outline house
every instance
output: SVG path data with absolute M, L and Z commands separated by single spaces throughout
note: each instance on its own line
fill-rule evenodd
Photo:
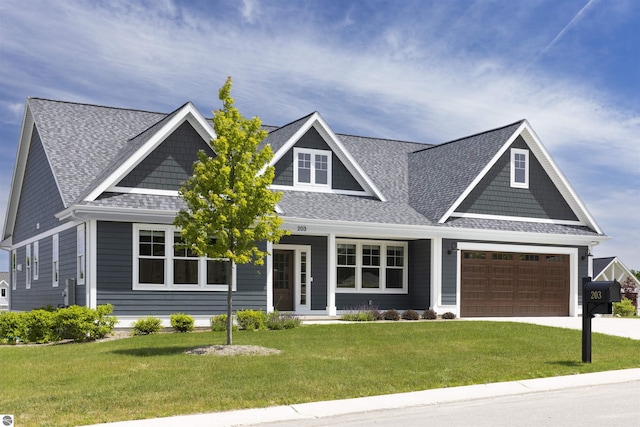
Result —
M 9 310 L 9 297 L 8 293 L 9 287 L 9 272 L 0 272 L 0 311 Z
M 616 257 L 608 257 L 604 258 L 593 258 L 593 281 L 610 281 L 617 280 L 621 285 L 630 282 L 635 288 L 635 294 L 628 295 L 636 307 L 640 310 L 637 303 L 638 295 L 640 292 L 640 280 Z
M 234 307 L 239 308 L 290 310 L 303 315 L 332 315 L 367 304 L 381 309 L 450 311 L 464 317 L 489 316 L 576 316 L 580 311 L 581 279 L 591 272 L 590 248 L 607 239 L 526 120 L 437 145 L 337 134 L 317 111 L 281 127 L 266 127 L 276 173 L 272 188 L 284 193 L 277 210 L 291 234 L 276 245 L 261 243 L 271 254 L 263 266 L 245 265 L 233 266 Z M 172 224 L 176 211 L 185 206 L 176 191 L 189 174 L 199 148 L 214 154 L 208 143 L 215 136 L 211 125 L 190 102 L 167 114 L 33 98 L 27 99 L 1 245 L 10 252 L 11 307 L 17 311 L 45 305 L 83 304 L 91 307 L 112 302 L 121 321 L 147 315 L 165 317 L 175 312 L 186 312 L 201 320 L 226 311 L 225 261 L 194 257 L 174 247 L 181 237 Z

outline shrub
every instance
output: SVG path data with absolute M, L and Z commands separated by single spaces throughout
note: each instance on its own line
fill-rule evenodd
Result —
M 418 313 L 415 311 L 411 309 L 406 309 L 402 314 L 402 319 L 407 320 L 419 320 L 420 317 Z
M 394 309 L 392 309 L 385 311 L 383 315 L 384 319 L 384 320 L 388 320 L 397 321 L 400 319 L 400 314 Z
M 193 317 L 187 314 L 181 313 L 173 313 L 170 318 L 170 323 L 173 328 L 178 332 L 190 332 L 194 330 L 194 325 L 195 321 Z
M 455 319 L 456 317 L 456 315 L 454 313 L 450 312 L 446 312 L 442 314 L 442 319 Z
M 25 315 L 27 313 L 6 312 L 2 312 L 0 315 L 0 342 L 3 343 L 15 344 L 24 334 L 26 330 Z
M 280 312 L 276 310 L 273 312 L 268 314 L 266 321 L 266 328 L 273 330 L 292 329 L 300 326 L 301 322 L 297 316 L 292 313 L 284 312 Z
M 220 315 L 216 315 L 212 317 L 211 318 L 211 330 L 215 332 L 226 331 L 227 314 L 222 314 Z M 231 329 L 235 330 L 236 329 L 234 324 L 234 328 Z
M 87 307 L 74 305 L 57 310 L 55 314 L 55 326 L 58 336 L 62 339 L 72 339 L 77 342 L 99 339 L 104 337 L 112 331 L 118 319 L 113 316 L 109 316 L 113 310 L 113 306 L 109 304 L 99 306 L 95 309 L 91 309 Z
M 422 315 L 423 319 L 429 320 L 433 320 L 437 319 L 437 314 L 434 310 L 430 309 L 426 310 L 425 310 Z
M 27 342 L 44 343 L 59 340 L 59 336 L 56 331 L 55 325 L 56 321 L 56 314 L 53 312 L 41 309 L 36 309 L 25 314 L 25 321 L 26 333 L 21 338 Z
M 375 321 L 377 321 L 384 320 L 384 316 L 383 313 L 376 309 L 371 311 L 373 317 Z
M 637 315 L 637 311 L 631 299 L 623 297 L 621 301 L 613 303 L 613 314 L 618 315 L 622 317 L 632 317 Z
M 246 310 L 240 310 L 236 312 L 237 320 L 240 328 L 247 330 L 262 330 L 266 329 L 265 323 L 267 319 L 266 314 L 260 310 L 252 310 L 248 309 Z
M 147 316 L 146 318 L 138 319 L 133 325 L 133 335 L 146 335 L 155 333 L 159 332 L 162 328 L 162 322 L 159 318 L 151 316 Z
M 355 312 L 344 313 L 341 317 L 342 320 L 349 321 L 371 321 L 375 320 L 374 315 L 372 311 L 353 311 Z

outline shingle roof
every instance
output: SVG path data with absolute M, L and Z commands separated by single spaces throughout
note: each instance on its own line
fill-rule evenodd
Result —
M 431 220 L 437 222 L 478 175 L 523 122 L 523 120 L 503 127 L 417 151 L 409 156 L 409 173 L 410 177 L 409 190 L 412 205 Z
M 64 205 L 70 206 L 97 176 L 104 171 L 128 140 L 164 118 L 166 114 L 56 101 L 30 97 L 28 104 L 33 115 L 46 153 L 58 183 Z
M 593 277 L 597 277 L 612 261 L 614 261 L 615 257 L 609 257 L 605 258 L 594 258 L 593 261 Z
M 340 134 L 336 136 L 366 174 L 386 198 L 384 202 L 375 198 L 328 193 L 285 191 L 279 206 L 284 212 L 283 217 L 376 223 L 381 224 L 436 225 L 437 221 L 488 163 L 522 123 L 518 122 L 501 128 L 435 146 L 417 143 Z M 176 211 L 186 206 L 180 197 L 162 195 L 106 193 L 91 202 L 83 202 L 81 196 L 90 192 L 154 134 L 157 129 L 175 113 L 166 114 L 30 98 L 29 104 L 44 146 L 60 188 L 65 206 L 77 204 L 86 206 Z M 454 218 L 438 226 L 474 229 L 501 230 L 580 235 L 597 234 L 585 227 L 535 223 L 464 218 Z M 308 121 L 308 115 L 280 128 L 264 126 L 270 132 L 264 142 L 270 144 L 275 153 Z

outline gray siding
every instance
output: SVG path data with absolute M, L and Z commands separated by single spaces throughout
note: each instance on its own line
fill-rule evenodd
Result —
M 409 256 L 408 260 L 409 274 L 409 292 L 411 303 L 411 309 L 420 310 L 428 309 L 431 305 L 430 291 L 431 283 L 431 240 L 418 240 L 409 242 Z
M 113 303 L 115 315 L 143 316 L 148 315 L 168 315 L 179 312 L 195 315 L 209 315 L 226 313 L 227 291 L 210 292 L 206 291 L 132 291 L 132 227 L 131 223 L 98 222 L 97 231 L 97 296 L 98 304 Z M 248 264 L 237 266 L 237 290 L 233 296 L 233 309 L 266 309 L 266 267 Z
M 332 153 L 332 189 L 359 191 L 363 191 L 363 189 L 336 155 Z M 293 147 L 275 164 L 275 171 L 274 184 L 281 185 L 292 186 L 294 174 L 293 170 L 294 166 L 293 151 Z M 313 126 L 296 144 L 297 147 L 322 150 L 332 150 Z
M 210 155 L 214 154 L 212 150 L 188 122 L 185 122 L 128 174 L 118 185 L 125 187 L 137 187 L 170 190 L 178 190 L 183 183 L 193 174 L 192 166 L 197 159 L 197 152 L 202 149 Z
M 26 166 L 13 235 L 13 242 L 17 243 L 60 225 L 60 221 L 53 215 L 64 209 L 64 206 L 43 147 L 36 127 L 34 125 Z
M 16 290 L 10 293 L 12 309 L 19 311 L 26 311 L 50 305 L 57 308 L 65 303 L 63 294 L 66 279 L 76 278 L 76 227 L 59 233 L 59 287 L 53 287 L 52 245 L 53 238 L 50 236 L 39 240 L 39 274 L 37 280 L 32 279 L 30 289 L 26 289 L 26 246 L 17 249 L 18 263 L 23 265 L 23 270 L 17 272 L 17 285 Z M 84 306 L 84 290 L 79 299 L 76 293 L 76 302 Z M 33 257 L 33 244 L 31 244 L 32 255 Z
M 452 254 L 448 254 L 447 251 L 455 240 L 446 239 L 442 239 L 442 275 L 441 298 L 441 303 L 444 305 L 456 305 L 456 292 L 457 270 L 457 252 L 453 252 Z
M 529 155 L 529 189 L 515 188 L 510 187 L 510 149 L 508 149 L 462 203 L 456 212 L 551 219 L 570 220 L 578 220 L 575 215 L 531 151 Z M 529 149 L 522 137 L 518 137 L 510 148 L 518 148 Z

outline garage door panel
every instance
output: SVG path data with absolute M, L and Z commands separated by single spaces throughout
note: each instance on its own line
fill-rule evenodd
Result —
M 461 266 L 461 316 L 556 316 L 569 314 L 569 257 L 564 255 L 502 253 L 498 252 L 463 252 Z

